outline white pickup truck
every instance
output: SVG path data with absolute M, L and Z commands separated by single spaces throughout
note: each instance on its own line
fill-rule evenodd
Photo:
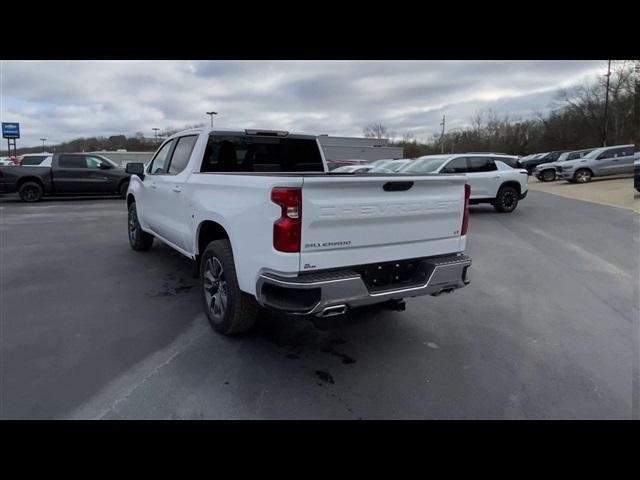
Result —
M 141 163 L 128 163 L 127 170 L 132 175 L 127 195 L 129 241 L 135 251 L 149 250 L 155 237 L 198 263 L 204 311 L 216 332 L 233 335 L 251 328 L 260 307 L 301 315 L 334 316 L 363 305 L 385 303 L 399 311 L 404 309 L 403 297 L 448 293 L 469 283 L 468 271 L 472 259 L 464 255 L 470 190 L 464 176 L 429 174 L 368 174 L 330 173 L 316 136 L 264 130 L 224 131 L 201 128 L 180 132 L 165 140 L 146 168 Z

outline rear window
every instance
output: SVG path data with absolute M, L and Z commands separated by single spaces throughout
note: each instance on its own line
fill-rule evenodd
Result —
M 489 157 L 467 157 L 468 165 L 468 172 L 486 172 L 498 170 L 493 159 Z
M 518 159 L 515 157 L 497 157 L 494 159 L 502 162 L 506 164 L 512 168 L 520 168 L 520 164 Z
M 41 156 L 35 156 L 23 157 L 20 164 L 24 166 L 24 165 L 35 166 L 33 165 L 38 165 L 48 156 L 45 155 Z
M 266 137 L 233 135 L 210 135 L 203 159 L 201 172 L 289 172 L 324 171 L 319 149 L 315 139 L 274 138 Z

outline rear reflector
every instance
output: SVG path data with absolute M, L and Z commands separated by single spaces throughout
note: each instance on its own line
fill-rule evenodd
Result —
M 274 223 L 273 236 L 273 244 L 275 249 L 282 252 L 293 253 L 300 252 L 302 216 L 302 195 L 301 188 L 289 187 L 274 187 L 271 193 L 271 201 L 275 203 L 281 207 L 281 217 Z
M 469 184 L 465 184 L 465 197 L 463 217 L 462 225 L 461 230 L 461 236 L 466 235 L 468 229 L 469 217 L 469 202 L 471 190 L 471 186 Z

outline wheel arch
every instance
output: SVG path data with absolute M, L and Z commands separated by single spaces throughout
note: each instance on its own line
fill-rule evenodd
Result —
M 216 240 L 226 239 L 230 240 L 230 237 L 226 229 L 220 224 L 212 220 L 203 220 L 198 226 L 196 230 L 196 255 L 200 256 L 210 242 Z
M 29 182 L 33 182 L 39 184 L 43 189 L 44 191 L 44 183 L 41 178 L 40 178 L 36 176 L 28 176 L 24 177 L 20 177 L 16 183 L 16 190 L 19 190 L 21 186 L 25 183 Z
M 586 170 L 590 172 L 591 176 L 594 177 L 595 175 L 593 170 L 589 167 L 580 167 L 576 169 L 573 175 L 574 179 L 578 171 L 582 170 Z
M 521 186 L 519 182 L 515 180 L 510 180 L 502 183 L 499 188 L 498 193 L 502 188 L 507 187 L 511 187 L 515 188 L 519 196 L 522 192 L 521 191 Z M 496 195 L 497 197 L 497 192 Z

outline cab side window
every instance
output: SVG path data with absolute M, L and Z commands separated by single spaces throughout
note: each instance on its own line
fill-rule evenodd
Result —
M 159 151 L 157 152 L 150 165 L 148 172 L 150 174 L 166 174 L 170 156 L 172 150 L 176 140 L 171 140 L 163 145 Z
M 175 149 L 172 156 L 168 171 L 168 173 L 174 175 L 182 172 L 187 165 L 198 136 L 196 135 L 191 135 L 178 138 Z
M 85 159 L 86 157 L 82 155 L 60 155 L 58 160 L 58 164 L 59 168 L 87 168 L 86 160 Z

